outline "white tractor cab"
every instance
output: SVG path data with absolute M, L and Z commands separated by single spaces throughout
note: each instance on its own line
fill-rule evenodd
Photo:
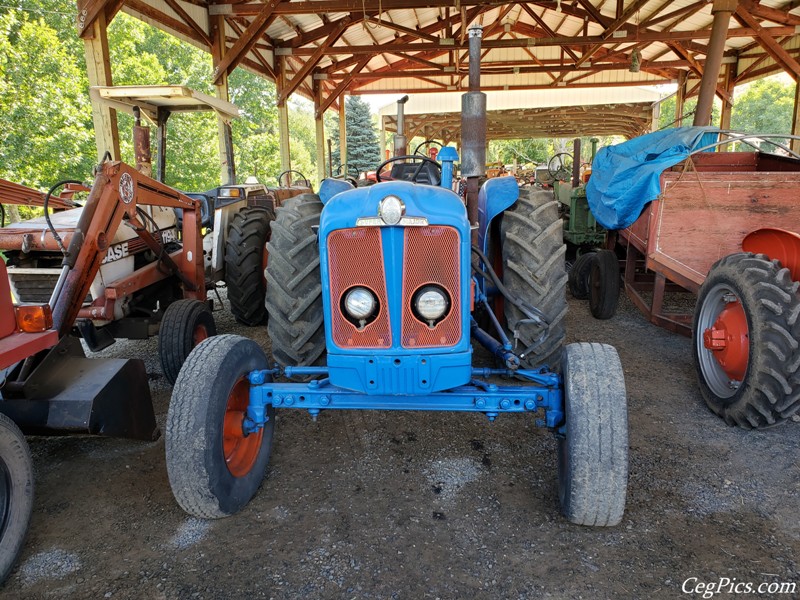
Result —
M 105 104 L 133 115 L 138 120 L 134 130 L 134 148 L 138 169 L 149 176 L 153 166 L 150 162 L 149 127 L 140 125 L 141 115 L 156 126 L 156 150 L 153 178 L 164 183 L 166 168 L 167 122 L 172 114 L 183 112 L 214 111 L 225 122 L 225 133 L 222 137 L 224 161 L 228 183 L 203 192 L 183 192 L 201 202 L 202 225 L 204 229 L 203 248 L 207 279 L 211 282 L 223 281 L 233 284 L 229 289 L 230 308 L 237 321 L 250 326 L 263 323 L 266 317 L 264 304 L 265 282 L 261 275 L 266 267 L 266 244 L 269 234 L 269 224 L 274 218 L 275 208 L 288 198 L 313 191 L 308 179 L 297 171 L 286 171 L 277 176 L 278 187 L 267 187 L 251 175 L 242 183 L 236 183 L 233 146 L 230 123 L 241 114 L 234 104 L 196 91 L 184 86 L 126 86 L 90 88 L 90 95 Z M 175 209 L 179 229 L 182 210 Z M 300 176 L 292 185 L 292 173 Z M 262 267 L 252 270 L 250 261 Z M 252 257 L 256 252 L 259 262 Z M 257 242 L 257 252 L 252 246 Z M 258 278 L 252 273 L 258 271 Z

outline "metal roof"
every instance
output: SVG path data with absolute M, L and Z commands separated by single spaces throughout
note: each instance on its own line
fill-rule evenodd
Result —
M 484 26 L 482 81 L 483 90 L 568 88 L 647 85 L 687 79 L 689 96 L 696 88 L 701 76 L 711 30 L 712 2 L 705 0 L 546 0 L 527 2 L 456 0 L 272 0 L 263 2 L 204 0 L 79 0 L 80 30 L 86 31 L 93 18 L 103 11 L 110 18 L 118 8 L 211 52 L 219 30 L 224 34 L 225 56 L 217 59 L 219 78 L 238 65 L 278 81 L 280 102 L 294 92 L 317 100 L 321 110 L 332 106 L 343 91 L 353 94 L 459 91 L 465 89 L 467 69 L 466 28 L 476 22 Z M 740 0 L 730 24 L 723 67 L 737 84 L 785 69 L 796 78 L 800 77 L 797 2 L 778 0 Z M 638 72 L 631 71 L 634 49 L 642 55 Z

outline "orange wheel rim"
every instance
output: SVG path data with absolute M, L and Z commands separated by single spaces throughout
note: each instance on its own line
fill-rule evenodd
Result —
M 706 349 L 711 350 L 714 358 L 729 378 L 738 381 L 743 381 L 749 360 L 749 330 L 746 315 L 739 300 L 728 303 L 719 314 L 712 327 L 703 331 L 703 343 Z
M 201 342 L 209 337 L 208 331 L 205 325 L 199 323 L 195 328 L 193 332 L 193 347 L 195 347 L 201 343 Z
M 234 477 L 242 477 L 248 474 L 253 467 L 259 454 L 263 433 L 263 428 L 257 432 L 245 435 L 243 428 L 243 423 L 249 401 L 249 383 L 243 376 L 235 384 L 228 398 L 223 426 L 223 451 L 226 464 L 229 471 Z

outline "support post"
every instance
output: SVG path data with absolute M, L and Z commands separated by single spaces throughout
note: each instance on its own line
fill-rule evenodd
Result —
M 380 130 L 379 128 L 380 158 L 381 162 L 387 158 L 385 154 L 387 141 L 386 136 L 386 132 L 384 120 L 384 116 L 380 114 L 379 118 Z
M 791 131 L 792 135 L 800 135 L 800 80 L 796 84 L 793 111 L 792 129 Z M 800 140 L 792 139 L 790 146 L 793 151 L 800 153 Z
M 317 181 L 319 185 L 325 177 L 325 147 L 324 112 L 320 110 L 322 99 L 322 86 L 317 82 L 315 92 L 315 114 L 316 156 Z
M 109 54 L 106 17 L 102 11 L 93 22 L 91 36 L 84 36 L 84 44 L 87 67 L 87 73 L 90 86 L 113 86 Z M 98 159 L 102 159 L 106 152 L 110 153 L 113 159 L 117 160 L 121 158 L 120 153 L 119 136 L 116 110 L 103 104 L 98 100 L 92 100 L 92 108 Z
M 347 150 L 346 127 L 346 113 L 345 102 L 346 98 L 344 94 L 342 94 L 339 99 L 339 129 L 340 151 L 340 164 L 345 171 L 343 175 L 347 176 Z
M 687 73 L 684 71 L 679 71 L 678 86 L 676 95 L 675 118 L 675 126 L 680 128 L 683 124 L 683 120 L 687 89 Z
M 220 179 L 222 184 L 235 184 L 235 165 L 233 153 L 233 146 L 231 125 L 218 112 L 217 116 L 219 153 L 220 161 Z M 212 59 L 214 68 L 217 69 L 223 59 L 227 51 L 225 39 L 225 20 L 223 15 L 209 16 L 213 43 L 212 48 Z M 229 101 L 228 86 L 228 75 L 223 69 L 222 73 L 215 82 L 215 93 L 216 97 L 225 101 Z
M 288 108 L 285 101 L 277 105 L 279 132 L 279 143 L 281 166 L 282 171 L 291 170 L 290 144 L 288 114 Z M 286 84 L 286 66 L 284 57 L 276 57 L 279 62 L 277 70 L 279 74 L 278 87 L 278 97 Z
M 693 125 L 698 126 L 705 126 L 710 124 L 714 99 L 718 82 L 731 15 L 736 9 L 739 0 L 714 0 L 712 8 L 713 20 L 711 37 L 709 41 L 708 48 Z
M 729 99 L 723 99 L 719 126 L 721 130 L 730 130 L 731 126 L 731 118 L 733 105 L 731 100 L 733 96 L 737 71 L 737 64 L 729 64 L 725 66 L 725 71 L 723 87 Z M 729 144 L 723 151 L 728 151 L 731 147 Z

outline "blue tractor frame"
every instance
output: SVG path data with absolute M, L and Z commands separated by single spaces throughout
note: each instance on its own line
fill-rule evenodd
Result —
M 215 336 L 200 343 L 187 358 L 174 388 L 167 424 L 167 468 L 174 495 L 181 506 L 196 517 L 224 517 L 239 511 L 255 494 L 267 469 L 277 409 L 304 409 L 315 419 L 326 410 L 387 410 L 482 412 L 491 422 L 503 413 L 531 413 L 537 426 L 551 429 L 557 437 L 559 496 L 564 515 L 575 524 L 616 525 L 623 517 L 627 482 L 627 411 L 623 372 L 615 349 L 603 344 L 570 344 L 564 349 L 560 374 L 546 365 L 531 368 L 529 355 L 548 335 L 547 317 L 538 309 L 517 299 L 503 286 L 488 259 L 494 220 L 517 203 L 521 192 L 513 176 L 486 180 L 478 195 L 478 224 L 471 226 L 464 200 L 453 191 L 453 163 L 459 158 L 454 149 L 445 147 L 439 155 L 441 177 L 429 174 L 424 183 L 396 179 L 360 189 L 338 179 L 324 180 L 316 203 L 323 203 L 314 242 L 318 249 L 326 355 L 325 364 L 270 366 L 262 350 L 253 341 L 235 336 Z M 415 344 L 402 329 L 414 299 L 404 285 L 408 259 L 405 232 L 413 227 L 454 230 L 458 273 L 448 307 L 458 325 L 446 343 Z M 379 232 L 382 255 L 369 264 L 380 271 L 386 288 L 382 296 L 390 329 L 380 348 L 350 345 L 335 336 L 332 316 L 345 316 L 345 292 L 334 292 L 336 257 L 331 256 L 330 238 L 342 232 L 361 232 L 368 229 Z M 540 330 L 538 339 L 522 350 L 515 330 L 513 344 L 491 304 L 498 296 L 522 308 L 526 324 Z M 473 367 L 472 338 L 485 347 L 501 367 Z M 490 379 L 501 377 L 523 380 L 525 385 L 499 385 Z M 482 322 L 492 333 L 478 325 L 473 309 L 484 306 Z M 404 171 L 414 179 L 421 171 L 415 167 Z M 387 200 L 399 211 L 388 217 Z M 276 381 L 281 376 L 306 382 Z M 446 272 L 449 265 L 438 264 L 439 272 Z M 359 332 L 368 327 L 360 320 Z

